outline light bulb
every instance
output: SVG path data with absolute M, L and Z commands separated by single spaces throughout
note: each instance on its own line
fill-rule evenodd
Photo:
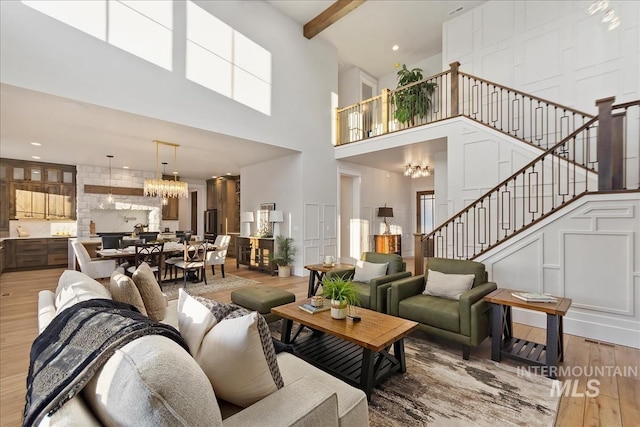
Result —
M 608 26 L 608 30 L 610 31 L 616 28 L 620 25 L 620 20 L 618 17 L 614 17 L 611 21 Z
M 612 10 L 610 9 L 605 12 L 605 13 L 602 20 L 603 23 L 609 22 L 615 19 L 615 12 Z

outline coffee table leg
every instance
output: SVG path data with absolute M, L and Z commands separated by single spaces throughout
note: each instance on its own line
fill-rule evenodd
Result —
M 494 361 L 501 362 L 501 351 L 503 336 L 503 305 L 493 303 L 492 306 L 492 352 L 491 359 Z
M 400 339 L 394 343 L 394 355 L 395 357 L 398 361 L 400 365 L 400 369 L 399 372 L 401 373 L 405 373 L 406 371 L 406 366 L 404 346 L 404 341 L 402 337 L 401 339 Z
M 363 354 L 361 374 L 360 383 L 360 387 L 366 394 L 368 400 L 370 400 L 371 395 L 374 381 L 373 376 L 374 370 L 375 352 L 369 349 L 363 348 Z
M 547 314 L 546 360 L 546 364 L 549 369 L 549 378 L 556 379 L 556 369 L 558 365 L 558 349 L 559 340 L 558 336 L 559 328 L 558 320 L 559 316 L 551 314 Z M 552 370 L 551 367 L 555 367 Z
M 282 322 L 283 322 L 281 328 L 281 342 L 288 344 L 291 342 L 291 336 L 290 338 L 292 327 L 293 321 L 289 319 L 284 319 L 283 317 Z

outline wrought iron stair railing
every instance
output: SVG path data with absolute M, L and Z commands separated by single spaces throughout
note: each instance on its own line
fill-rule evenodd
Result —
M 472 259 L 532 226 L 564 206 L 589 192 L 640 189 L 640 162 L 638 154 L 628 156 L 624 153 L 637 153 L 640 146 L 640 100 L 612 106 L 613 97 L 599 101 L 599 115 L 591 119 L 529 163 L 449 219 L 429 234 L 416 236 L 416 271 L 423 271 L 423 257 L 438 257 L 464 259 Z M 633 114 L 628 113 L 633 108 Z

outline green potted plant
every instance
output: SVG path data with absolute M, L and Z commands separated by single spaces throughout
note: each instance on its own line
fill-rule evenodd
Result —
M 275 256 L 272 257 L 272 261 L 278 265 L 278 273 L 279 277 L 290 277 L 291 265 L 294 259 L 297 249 L 293 244 L 293 240 L 294 239 L 282 236 L 276 236 L 276 246 L 277 248 Z
M 424 81 L 402 90 L 396 91 L 391 98 L 391 102 L 395 107 L 394 118 L 401 123 L 408 123 L 414 127 L 414 121 L 416 116 L 424 119 L 431 107 L 431 98 L 437 86 L 436 83 Z M 423 80 L 422 69 L 418 68 L 408 69 L 404 63 L 402 67 L 398 72 L 398 83 L 397 88 L 409 85 Z
M 351 305 L 359 305 L 359 299 L 356 288 L 352 281 L 341 276 L 325 277 L 322 282 L 323 290 L 323 296 L 331 299 L 331 317 L 337 319 L 343 319 L 346 317 L 348 308 Z

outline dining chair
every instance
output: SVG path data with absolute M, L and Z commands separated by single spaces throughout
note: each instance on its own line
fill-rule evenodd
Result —
M 206 261 L 206 265 L 211 265 L 212 273 L 215 276 L 215 265 L 220 265 L 221 270 L 223 279 L 225 276 L 224 265 L 231 237 L 228 235 L 218 235 L 215 240 L 214 244 L 214 249 L 207 253 Z
M 151 243 L 135 244 L 135 256 L 134 265 L 130 266 L 126 269 L 127 273 L 132 276 L 139 265 L 143 262 L 147 263 L 156 276 L 159 283 L 161 280 L 161 265 L 163 256 L 164 242 L 158 243 Z
M 120 236 L 112 236 L 106 235 L 101 237 L 102 245 L 102 249 L 120 249 L 122 237 Z
M 116 260 L 92 260 L 88 252 L 83 244 L 75 240 L 72 245 L 77 260 L 80 267 L 81 272 L 94 279 L 108 278 L 116 269 Z
M 167 273 L 169 273 L 169 280 L 173 279 L 173 274 L 175 273 L 177 278 L 177 271 L 175 268 L 175 264 L 183 259 L 183 255 L 179 254 L 165 259 L 164 267 L 165 265 L 164 278 L 162 279 L 166 279 Z M 190 241 L 192 233 L 192 231 L 189 230 L 185 231 L 176 231 L 176 238 L 178 238 L 179 243 L 183 243 L 186 241 Z
M 200 273 L 201 277 L 198 278 L 198 281 L 204 280 L 205 285 L 207 284 L 206 277 L 206 266 L 205 261 L 207 258 L 207 251 L 209 243 L 205 241 L 185 241 L 184 244 L 183 259 L 175 263 L 176 273 L 174 283 L 177 283 L 177 270 L 179 269 L 183 270 L 183 275 L 184 287 L 186 290 L 187 277 L 189 272 Z

